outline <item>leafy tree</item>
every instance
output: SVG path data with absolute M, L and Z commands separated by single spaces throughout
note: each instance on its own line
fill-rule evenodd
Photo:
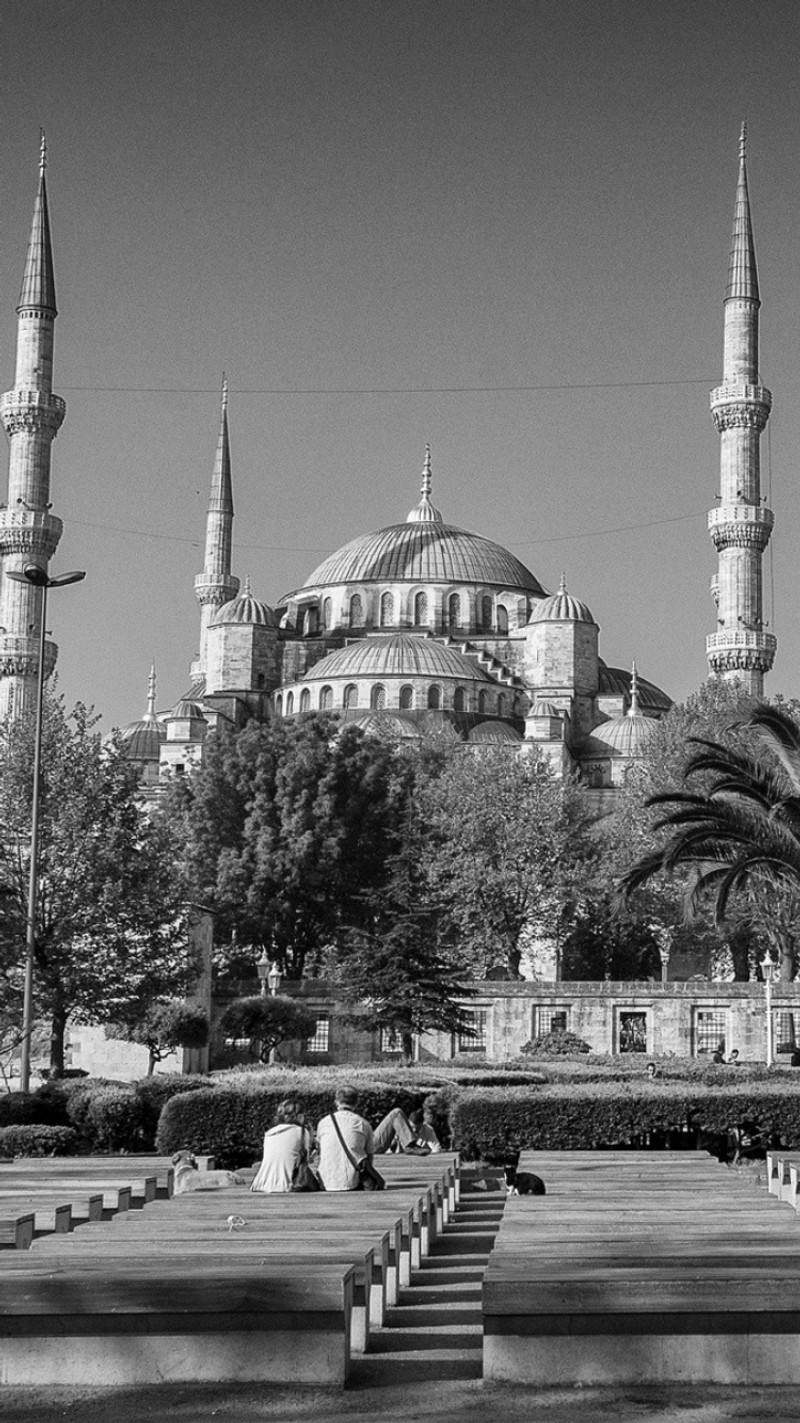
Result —
M 175 850 L 164 825 L 151 824 L 142 815 L 137 802 L 137 776 L 116 743 L 102 746 L 92 714 L 80 704 L 68 717 L 59 698 L 47 698 L 43 722 L 39 881 L 34 962 L 35 1011 L 49 1019 L 51 1030 L 50 1068 L 56 1075 L 64 1071 L 64 1032 L 71 1017 L 98 1023 L 117 1016 L 122 1006 L 188 988 L 195 968 L 188 942 L 181 898 L 172 870 Z M 0 965 L 9 998 L 21 1008 L 27 917 L 34 735 L 33 717 L 0 725 Z
M 458 936 L 464 970 L 480 978 L 496 969 L 518 978 L 523 957 L 536 939 L 547 940 L 560 950 L 564 932 L 586 887 L 586 865 L 593 853 L 589 832 L 591 817 L 587 799 L 579 787 L 569 779 L 559 779 L 537 753 L 510 756 L 505 750 L 457 750 L 437 780 L 421 793 L 424 811 L 432 832 L 424 848 L 426 873 L 445 904 Z
M 127 1023 L 107 1024 L 106 1037 L 121 1038 L 146 1046 L 149 1053 L 147 1076 L 152 1076 L 156 1064 L 178 1048 L 202 1048 L 207 1044 L 209 1036 L 209 1022 L 207 1014 L 200 1006 L 181 1000 L 155 1001 L 146 1005 L 143 1012 L 135 1016 Z
M 762 704 L 753 711 L 746 722 L 750 744 L 740 747 L 695 737 L 684 771 L 684 783 L 692 782 L 693 789 L 667 791 L 649 798 L 648 805 L 665 809 L 653 829 L 667 832 L 666 843 L 637 861 L 621 882 L 626 897 L 660 872 L 692 868 L 688 908 L 695 911 L 706 900 L 712 901 L 716 923 L 723 923 L 736 899 L 743 900 L 749 914 L 757 906 L 774 933 L 779 916 L 783 921 L 779 938 L 781 978 L 786 981 L 793 977 L 795 948 L 800 921 L 800 727 L 785 711 Z M 695 790 L 694 777 L 704 778 L 705 783 Z
M 323 713 L 293 721 L 277 719 L 266 724 L 251 723 L 237 733 L 219 730 L 208 739 L 203 766 L 169 796 L 162 814 L 184 842 L 184 884 L 188 897 L 215 908 L 219 949 L 228 969 L 251 971 L 253 952 L 265 948 L 287 977 L 296 978 L 319 966 L 343 919 L 356 917 L 364 888 L 381 882 L 388 857 L 397 845 L 397 825 L 413 779 L 411 764 L 390 742 L 365 736 L 356 727 L 342 727 Z M 236 961 L 236 949 L 224 949 L 232 943 L 251 946 L 246 960 Z
M 452 921 L 448 918 L 440 895 L 432 888 L 425 867 L 424 851 L 425 839 L 419 809 L 409 805 L 404 816 L 398 852 L 389 859 L 387 883 L 365 892 L 360 924 L 344 929 L 338 939 L 336 959 L 331 975 L 343 999 L 361 1006 L 349 1016 L 363 1029 L 391 1031 L 399 1036 L 405 1061 L 412 1060 L 414 1036 L 430 1029 L 469 1033 L 471 1018 L 463 1001 L 471 995 L 464 985 L 464 963 L 456 949 Z
M 267 1063 L 273 1050 L 282 1042 L 306 1039 L 314 1035 L 317 1015 L 301 1001 L 284 996 L 253 996 L 236 999 L 229 1005 L 222 1017 L 221 1026 L 226 1036 L 251 1039 L 251 1052 L 257 1052 L 261 1061 Z

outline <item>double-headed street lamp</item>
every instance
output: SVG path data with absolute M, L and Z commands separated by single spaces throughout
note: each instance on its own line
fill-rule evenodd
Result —
M 33 974 L 37 921 L 36 917 L 39 874 L 39 820 L 41 781 L 41 761 L 47 596 L 49 590 L 81 581 L 85 578 L 85 571 L 74 571 L 50 578 L 46 570 L 33 563 L 27 563 L 22 571 L 6 570 L 4 575 L 11 580 L 38 588 L 42 590 L 37 681 L 37 699 L 34 748 L 31 839 L 24 984 L 21 1055 L 20 1064 L 20 1090 L 27 1093 L 30 1083 L 30 1054 L 33 1025 Z

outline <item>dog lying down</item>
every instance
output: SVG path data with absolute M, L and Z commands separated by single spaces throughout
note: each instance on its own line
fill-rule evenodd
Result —
M 174 1195 L 197 1191 L 215 1190 L 233 1186 L 242 1186 L 246 1184 L 243 1178 L 234 1172 L 226 1170 L 209 1170 L 199 1171 L 196 1160 L 192 1151 L 185 1150 L 175 1153 L 172 1159 L 174 1170 Z
M 536 1174 L 529 1172 L 519 1172 L 515 1166 L 507 1164 L 504 1169 L 507 1196 L 540 1195 L 546 1194 L 545 1182 Z

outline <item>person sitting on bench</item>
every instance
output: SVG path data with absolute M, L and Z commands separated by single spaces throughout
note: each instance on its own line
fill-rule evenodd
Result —
M 319 1151 L 319 1174 L 327 1191 L 359 1190 L 359 1175 L 354 1163 L 389 1150 L 393 1142 L 397 1141 L 400 1151 L 409 1154 L 427 1155 L 430 1149 L 419 1140 L 405 1114 L 400 1108 L 391 1109 L 374 1131 L 368 1121 L 357 1112 L 357 1093 L 352 1086 L 342 1086 L 337 1090 L 335 1111 L 319 1121 L 316 1134 Z

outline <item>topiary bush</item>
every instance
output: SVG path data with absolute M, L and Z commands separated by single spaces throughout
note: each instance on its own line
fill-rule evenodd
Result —
M 154 1151 L 159 1120 L 164 1105 L 175 1096 L 208 1088 L 212 1079 L 201 1075 L 166 1074 L 162 1076 L 146 1077 L 133 1084 L 136 1095 L 140 1105 L 140 1116 L 139 1127 L 141 1133 L 142 1143 L 139 1149 L 145 1151 Z
M 0 1127 L 0 1157 L 31 1156 L 38 1157 L 73 1154 L 77 1145 L 77 1135 L 74 1129 L 61 1126 L 30 1125 Z
M 236 1083 L 229 1078 L 224 1085 L 172 1097 L 162 1111 L 156 1139 L 156 1151 L 167 1155 L 187 1147 L 199 1153 L 213 1155 L 220 1166 L 233 1167 L 251 1163 L 261 1157 L 264 1132 L 273 1124 L 278 1104 L 288 1096 L 298 1096 L 302 1102 L 310 1123 L 314 1125 L 334 1108 L 336 1083 L 329 1080 L 315 1081 L 311 1074 L 276 1074 L 274 1084 L 244 1073 Z M 392 1107 L 398 1106 L 407 1112 L 423 1105 L 427 1093 L 424 1088 L 405 1087 L 385 1082 L 373 1082 L 371 1086 L 358 1086 L 358 1111 L 376 1125 Z
M 720 1089 L 701 1083 L 664 1082 L 628 1084 L 610 1082 L 579 1085 L 549 1085 L 534 1092 L 485 1090 L 465 1092 L 454 1099 L 450 1113 L 453 1147 L 470 1159 L 497 1160 L 510 1150 L 530 1149 L 557 1150 L 639 1146 L 654 1138 L 664 1141 L 678 1137 L 682 1145 L 693 1146 L 700 1137 L 722 1138 L 747 1121 L 764 1140 L 773 1139 L 790 1148 L 800 1144 L 800 1094 L 787 1083 L 735 1083 Z
M 541 1035 L 523 1045 L 521 1053 L 529 1056 L 552 1057 L 574 1057 L 592 1053 L 592 1049 L 578 1034 L 566 1029 L 555 1029 L 545 1034 Z

